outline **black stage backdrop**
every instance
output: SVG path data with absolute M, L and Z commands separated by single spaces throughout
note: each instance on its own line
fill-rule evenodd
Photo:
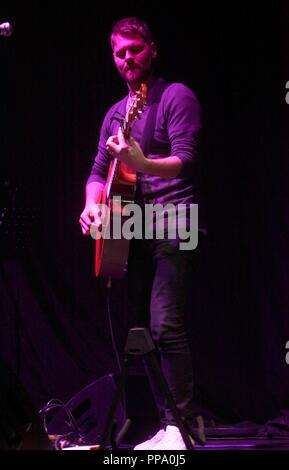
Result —
M 233 5 L 192 2 L 190 6 L 181 0 L 173 6 L 145 1 L 131 2 L 126 0 L 117 4 L 72 0 L 68 3 L 1 1 L 0 22 L 11 21 L 16 28 L 10 38 L 0 38 L 1 76 L 0 100 L 1 104 L 1 257 L 0 261 L 1 361 L 17 374 L 37 410 L 53 397 L 65 401 L 98 378 L 118 370 L 111 339 L 106 304 L 106 287 L 94 277 L 94 241 L 82 237 L 78 221 L 84 202 L 84 187 L 96 150 L 101 121 L 107 108 L 127 92 L 114 67 L 107 38 L 112 22 L 124 16 L 141 16 L 149 23 L 158 44 L 160 69 L 169 80 L 185 82 L 197 92 L 203 107 L 204 127 L 203 154 L 208 233 L 207 248 L 203 256 L 191 316 L 191 335 L 194 358 L 197 402 L 229 423 L 249 419 L 261 423 L 279 415 L 281 409 L 289 408 L 289 366 L 286 362 L 286 343 L 289 339 L 288 215 L 287 192 L 288 123 L 289 105 L 285 102 L 286 86 L 288 79 L 289 10 L 285 3 L 273 1 L 258 7 L 246 2 L 238 2 Z M 112 322 L 120 357 L 122 353 L 127 332 L 126 295 L 122 283 L 115 282 L 111 291 Z M 136 366 L 135 379 L 137 384 L 141 373 Z

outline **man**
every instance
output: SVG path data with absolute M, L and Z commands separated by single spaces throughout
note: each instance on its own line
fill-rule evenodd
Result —
M 200 107 L 195 95 L 188 87 L 179 83 L 167 84 L 164 80 L 155 77 L 153 65 L 157 55 L 156 45 L 146 24 L 137 18 L 124 18 L 114 25 L 110 37 L 114 61 L 118 71 L 127 84 L 129 91 L 128 96 L 116 104 L 108 111 L 102 126 L 97 155 L 86 186 L 86 205 L 79 219 L 83 234 L 89 234 L 91 223 L 100 223 L 96 202 L 105 183 L 109 164 L 112 156 L 137 171 L 136 201 L 143 209 L 146 204 L 172 204 L 176 207 L 181 204 L 187 208 L 197 204 L 197 179 L 198 143 L 201 126 Z M 193 387 L 191 355 L 185 327 L 186 309 L 191 268 L 195 250 L 180 249 L 180 235 L 170 238 L 166 230 L 163 239 L 156 236 L 155 219 L 151 228 L 154 234 L 153 239 L 133 240 L 130 252 L 129 263 L 130 301 L 137 326 L 145 322 L 144 317 L 150 309 L 150 327 L 153 339 L 159 350 L 162 370 L 179 411 L 190 422 L 193 416 Z M 150 439 L 135 447 L 136 450 L 146 449 L 163 450 L 182 450 L 186 448 L 171 411 L 155 385 L 155 377 L 150 377 L 161 419 L 161 429 Z M 124 115 L 142 83 L 148 86 L 147 104 L 142 119 L 133 125 L 131 136 L 125 140 L 115 116 Z M 178 222 L 187 226 L 192 219 L 185 217 Z

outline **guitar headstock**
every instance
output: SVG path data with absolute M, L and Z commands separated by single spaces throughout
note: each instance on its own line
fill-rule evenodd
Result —
M 143 111 L 146 104 L 147 90 L 147 85 L 144 83 L 142 83 L 139 89 L 136 93 L 136 95 L 126 114 L 125 118 L 122 125 L 122 131 L 125 138 L 128 138 L 132 124 L 135 119 L 140 119 Z

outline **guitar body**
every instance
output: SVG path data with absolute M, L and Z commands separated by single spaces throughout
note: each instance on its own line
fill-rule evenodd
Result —
M 95 273 L 97 277 L 123 279 L 126 275 L 130 241 L 122 236 L 119 238 L 113 238 L 110 232 L 111 237 L 106 236 L 113 225 L 113 219 L 116 218 L 122 234 L 122 226 L 129 217 L 123 214 L 123 203 L 130 203 L 134 202 L 135 185 L 136 175 L 133 170 L 128 171 L 127 167 L 122 168 L 119 164 L 110 192 L 110 197 L 107 197 L 107 183 L 97 204 L 104 204 L 109 208 L 109 213 L 106 219 L 102 237 L 96 240 Z M 121 197 L 122 205 L 112 204 L 113 196 L 117 196 Z M 112 171 L 113 161 L 109 171 L 109 176 Z M 128 174 L 128 178 L 124 179 L 126 174 Z
M 124 205 L 134 202 L 134 198 L 136 178 L 135 170 L 131 169 L 124 164 L 115 159 L 111 163 L 109 168 L 107 180 L 103 191 L 100 196 L 100 200 L 95 202 L 98 204 L 104 204 L 108 209 L 108 213 L 102 221 L 102 236 L 96 238 L 95 273 L 97 277 L 113 278 L 122 279 L 126 275 L 130 240 L 125 239 L 122 234 L 122 226 L 129 217 L 123 210 Z M 146 103 L 147 88 L 146 84 L 141 84 L 140 88 L 137 92 L 132 104 L 129 108 L 124 119 L 121 124 L 121 130 L 126 140 L 129 137 L 132 123 L 135 119 L 139 119 L 144 107 Z M 117 226 L 121 229 L 118 237 L 112 232 L 113 222 L 117 221 Z M 121 197 L 121 203 L 116 204 L 112 196 L 117 196 Z

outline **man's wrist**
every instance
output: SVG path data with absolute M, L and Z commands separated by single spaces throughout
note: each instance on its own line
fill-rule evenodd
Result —
M 92 205 L 96 204 L 96 200 L 93 198 L 89 198 L 91 199 L 86 200 L 85 206 L 86 208 L 90 208 Z
M 140 170 L 143 174 L 144 173 L 150 174 L 151 164 L 151 160 L 146 157 L 145 156 L 143 164 L 143 168 Z

